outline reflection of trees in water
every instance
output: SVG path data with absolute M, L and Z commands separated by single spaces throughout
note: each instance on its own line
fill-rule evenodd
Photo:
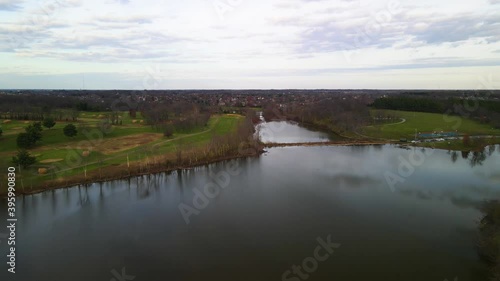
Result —
M 150 175 L 146 175 L 139 177 L 138 176 L 137 193 L 137 197 L 141 199 L 144 199 L 150 197 L 154 192 L 158 192 L 160 188 L 160 176 L 158 175 L 154 175 L 148 174 Z
M 456 162 L 458 158 L 458 154 L 457 151 L 453 151 L 451 154 L 451 159 L 454 164 Z
M 489 156 L 493 155 L 494 151 L 495 153 L 496 145 L 492 145 L 488 147 L 488 154 Z
M 90 203 L 90 201 L 88 193 L 88 185 L 84 185 L 83 190 L 84 190 L 82 193 L 81 189 L 82 189 L 80 185 L 79 184 L 78 189 L 79 198 L 78 201 L 80 206 L 84 206 Z
M 463 159 L 468 159 L 470 152 L 471 151 L 463 151 L 462 150 L 461 155 Z
M 362 145 L 358 146 L 354 145 L 356 146 L 351 146 L 350 148 L 351 152 L 356 153 L 363 153 L 369 149 L 369 146 L 366 146 Z
M 468 160 L 469 165 L 472 167 L 479 166 L 483 165 L 484 161 L 489 157 L 487 156 L 492 156 L 497 149 L 497 145 L 493 145 L 484 148 L 480 151 L 461 151 L 461 157 L 466 160 Z M 450 152 L 450 151 L 447 153 L 451 155 L 451 160 L 454 164 L 458 159 L 459 155 L 457 151 L 454 151 Z M 499 147 L 499 153 L 500 151 L 500 145 Z
M 53 190 L 51 192 L 51 205 L 53 214 L 56 214 L 57 210 L 57 200 L 59 196 L 56 196 L 56 192 L 57 191 Z
M 471 166 L 472 167 L 479 165 L 479 166 L 483 165 L 483 163 L 487 157 L 485 152 L 484 150 L 482 151 L 474 151 L 470 160 L 469 163 Z

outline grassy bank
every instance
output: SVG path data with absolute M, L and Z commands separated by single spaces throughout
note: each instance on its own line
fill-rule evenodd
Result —
M 397 140 L 401 138 L 413 139 L 415 136 L 415 131 L 420 132 L 447 131 L 457 131 L 462 134 L 477 135 L 487 135 L 500 136 L 500 130 L 492 128 L 489 124 L 482 124 L 473 120 L 456 116 L 447 116 L 442 114 L 388 110 L 371 110 L 372 116 L 377 116 L 381 111 L 398 118 L 393 123 L 389 123 L 364 127 L 359 131 L 364 135 L 376 138 L 394 139 Z
M 483 124 L 473 120 L 456 116 L 447 116 L 442 114 L 388 110 L 372 110 L 371 113 L 373 117 L 381 115 L 386 115 L 394 117 L 391 121 L 383 120 L 382 124 L 367 126 L 359 130 L 359 135 L 368 138 L 392 140 L 395 141 L 402 139 L 413 140 L 415 137 L 415 133 L 434 132 L 438 132 L 442 131 L 449 132 L 456 132 L 461 135 L 480 136 L 493 136 L 482 138 L 472 138 L 469 144 L 465 145 L 461 139 L 438 142 L 422 142 L 416 145 L 423 147 L 431 147 L 439 149 L 467 151 L 468 150 L 480 150 L 488 145 L 500 144 L 500 130 L 493 128 L 487 124 Z
M 140 123 L 141 118 L 132 119 L 124 117 L 122 126 L 114 126 L 112 131 L 108 134 L 98 134 L 95 128 L 100 114 L 96 113 L 79 121 L 90 128 L 93 134 L 80 134 L 73 138 L 66 138 L 61 131 L 65 124 L 58 124 L 52 129 L 43 131 L 42 142 L 29 152 L 37 157 L 37 163 L 31 167 L 17 172 L 18 184 L 18 191 L 31 192 L 56 187 L 60 187 L 87 182 L 118 178 L 152 172 L 156 172 L 207 163 L 220 159 L 238 156 L 238 151 L 223 150 L 213 143 L 214 138 L 220 138 L 220 142 L 226 141 L 227 137 L 234 134 L 244 117 L 239 115 L 215 115 L 211 117 L 206 127 L 201 127 L 187 133 L 175 134 L 171 137 L 167 138 L 150 127 Z M 16 153 L 15 138 L 17 134 L 11 133 L 1 137 L 2 147 L 0 151 L 1 165 L 5 169 L 12 165 L 11 160 Z M 5 194 L 7 189 L 5 175 L 0 173 L 0 194 Z M 39 174 L 38 168 L 47 168 L 47 174 Z M 19 122 L 12 122 L 11 128 L 17 128 Z M 88 156 L 82 157 L 84 151 L 91 152 Z M 209 149 L 218 149 L 217 153 L 210 152 Z

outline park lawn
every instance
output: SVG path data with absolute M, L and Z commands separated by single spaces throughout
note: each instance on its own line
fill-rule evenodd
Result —
M 164 138 L 136 147 L 128 149 L 109 155 L 105 155 L 98 151 L 92 151 L 88 157 L 81 158 L 73 156 L 82 155 L 83 150 L 78 148 L 78 144 L 83 140 L 89 140 L 84 136 L 77 136 L 68 142 L 68 138 L 63 135 L 61 130 L 50 130 L 61 134 L 62 138 L 52 134 L 58 134 L 51 132 L 47 133 L 48 130 L 44 130 L 43 140 L 51 145 L 38 146 L 31 154 L 37 156 L 37 163 L 22 173 L 22 175 L 25 185 L 30 186 L 40 186 L 44 181 L 52 180 L 56 177 L 60 179 L 66 177 L 83 174 L 86 168 L 87 172 L 98 169 L 102 169 L 104 174 L 106 167 L 115 166 L 126 163 L 128 157 L 130 162 L 137 161 L 163 154 L 174 153 L 179 146 L 185 146 L 191 148 L 197 148 L 209 142 L 214 134 L 221 135 L 234 131 L 243 117 L 231 115 L 215 115 L 210 118 L 208 126 L 199 128 L 188 134 L 175 134 L 170 138 Z M 149 133 L 153 130 L 148 126 L 142 126 L 139 128 L 129 128 L 122 126 L 114 126 L 111 134 L 105 136 L 105 139 L 110 138 L 116 138 L 118 142 L 121 137 L 125 136 L 140 135 L 144 133 Z M 57 174 L 51 173 L 44 175 L 37 175 L 37 169 L 41 167 L 50 167 L 52 164 L 59 168 Z M 0 154 L 7 157 L 2 157 L 0 164 L 6 166 L 10 165 L 11 156 L 14 155 L 17 148 L 15 146 L 12 150 Z M 4 193 L 6 187 L 2 186 L 0 193 Z M 40 163 L 48 160 L 49 163 Z
M 380 125 L 370 126 L 365 127 L 360 130 L 360 133 L 367 136 L 376 138 L 395 139 L 405 138 L 410 139 L 414 138 L 415 134 L 415 130 L 419 132 L 450 131 L 457 131 L 461 134 L 478 135 L 491 135 L 500 136 L 500 130 L 492 128 L 489 124 L 482 124 L 473 120 L 456 116 L 447 116 L 443 114 L 416 112 L 385 110 L 387 112 L 406 120 L 404 123 L 398 124 L 393 123 Z M 377 111 L 372 110 L 372 114 Z
M 92 153 L 83 164 L 88 163 L 86 167 L 82 166 L 76 167 L 72 169 L 67 168 L 57 174 L 58 177 L 65 177 L 82 174 L 86 168 L 88 172 L 101 168 L 104 170 L 107 166 L 114 166 L 126 163 L 127 159 L 132 162 L 142 160 L 146 158 L 152 158 L 160 154 L 174 153 L 179 146 L 184 146 L 192 148 L 196 148 L 206 144 L 210 141 L 214 133 L 220 135 L 234 131 L 242 117 L 234 116 L 225 115 L 221 116 L 212 116 L 209 122 L 208 128 L 204 128 L 204 130 L 200 132 L 188 134 L 182 134 L 176 135 L 170 139 L 165 139 L 157 141 L 135 148 L 123 151 L 113 155 L 104 156 Z M 39 179 L 35 182 L 41 182 L 45 179 L 53 179 L 52 175 L 37 176 Z M 95 162 L 103 161 L 99 163 Z

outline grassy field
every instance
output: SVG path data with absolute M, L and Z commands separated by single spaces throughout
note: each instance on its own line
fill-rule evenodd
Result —
M 113 130 L 108 134 L 100 134 L 96 126 L 100 119 L 106 113 L 91 113 L 80 118 L 76 125 L 85 124 L 92 133 L 86 134 L 79 133 L 76 137 L 70 138 L 63 135 L 62 128 L 69 122 L 57 123 L 53 129 L 44 129 L 42 140 L 36 147 L 30 150 L 31 154 L 37 156 L 37 163 L 28 169 L 22 171 L 23 184 L 29 186 L 38 186 L 49 180 L 56 178 L 61 179 L 71 176 L 78 175 L 98 169 L 104 170 L 108 167 L 116 166 L 127 162 L 127 158 L 132 162 L 163 154 L 173 154 L 179 146 L 194 148 L 207 144 L 214 135 L 222 135 L 234 131 L 242 118 L 242 116 L 230 114 L 212 116 L 206 127 L 201 127 L 184 134 L 175 134 L 167 139 L 164 135 L 139 121 L 143 118 L 130 118 L 126 112 L 122 114 L 122 126 L 113 126 Z M 5 133 L 0 139 L 0 166 L 5 168 L 12 165 L 11 160 L 17 151 L 16 140 L 17 134 L 24 131 L 24 127 L 29 124 L 22 121 L 12 121 L 4 125 L 0 119 L 0 126 Z M 50 168 L 56 166 L 56 170 L 45 175 L 38 175 L 38 168 Z M 0 194 L 6 191 L 5 181 L 0 174 Z M 91 151 L 88 156 L 82 157 L 83 151 Z
M 489 124 L 482 124 L 473 120 L 468 119 L 455 116 L 446 116 L 442 114 L 415 112 L 384 110 L 388 113 L 401 119 L 394 122 L 396 123 L 371 126 L 366 127 L 359 131 L 360 134 L 370 137 L 376 138 L 398 140 L 401 138 L 413 139 L 416 132 L 453 131 L 457 131 L 461 134 L 478 135 L 489 135 L 500 136 L 500 130 L 492 128 Z M 375 116 L 379 110 L 373 110 L 371 115 Z

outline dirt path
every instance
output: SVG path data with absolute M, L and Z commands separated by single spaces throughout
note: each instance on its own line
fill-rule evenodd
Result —
M 382 126 L 389 126 L 402 124 L 406 122 L 406 119 L 405 118 L 401 118 L 401 121 L 396 123 L 385 124 Z

